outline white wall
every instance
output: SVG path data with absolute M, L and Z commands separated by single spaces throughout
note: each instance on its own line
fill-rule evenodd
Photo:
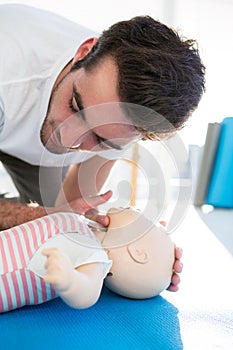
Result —
M 101 31 L 115 22 L 124 19 L 128 19 L 136 15 L 148 14 L 157 17 L 163 17 L 164 9 L 164 5 L 163 0 L 97 0 L 99 1 L 91 0 L 64 0 L 60 1 L 54 0 L 24 0 L 20 1 L 8 0 L 4 1 L 1 0 L 0 3 L 22 3 L 41 8 L 47 9 L 62 15 L 89 27 Z
M 233 57 L 233 0 L 176 0 L 175 15 L 174 13 L 175 22 L 175 26 L 181 28 L 186 36 L 197 39 L 199 43 L 202 58 L 206 67 L 206 92 L 198 108 L 184 130 L 181 134 L 186 143 L 203 144 L 205 137 L 207 122 L 216 122 L 220 121 L 227 116 L 233 116 L 233 71 L 232 67 Z

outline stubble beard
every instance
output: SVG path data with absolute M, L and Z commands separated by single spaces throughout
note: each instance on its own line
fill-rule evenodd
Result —
M 59 154 L 67 153 L 66 152 L 62 146 L 60 148 L 59 146 L 54 144 L 51 139 L 52 134 L 53 134 L 58 126 L 58 125 L 51 115 L 52 111 L 52 107 L 54 102 L 55 96 L 57 93 L 60 87 L 63 82 L 71 72 L 69 71 L 70 72 L 66 73 L 57 85 L 52 91 L 48 106 L 47 113 L 41 128 L 40 134 L 40 138 L 42 143 L 46 149 L 52 153 Z
M 52 135 L 55 131 L 57 127 L 56 123 L 51 114 L 54 97 L 58 90 L 60 85 L 63 80 L 62 78 L 62 80 L 52 92 L 48 106 L 47 113 L 46 115 L 40 131 L 40 138 L 43 145 L 48 151 L 55 154 L 59 154 L 64 153 L 64 148 L 63 151 L 56 145 L 52 142 L 51 137 Z

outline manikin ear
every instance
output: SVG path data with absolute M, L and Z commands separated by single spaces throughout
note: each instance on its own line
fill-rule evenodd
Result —
M 76 62 L 82 59 L 92 50 L 93 46 L 97 43 L 98 39 L 99 38 L 93 37 L 95 38 L 90 38 L 85 41 L 81 44 L 76 52 L 72 62 L 72 65 Z
M 131 245 L 127 246 L 127 249 L 130 256 L 134 261 L 138 263 L 143 264 L 147 263 L 149 259 L 148 253 L 145 248 L 141 248 L 135 244 L 129 244 Z

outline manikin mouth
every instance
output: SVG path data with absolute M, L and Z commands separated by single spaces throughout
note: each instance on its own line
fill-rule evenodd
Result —
M 80 215 L 85 222 L 91 229 L 104 232 L 107 232 L 108 228 L 109 227 L 104 226 L 101 224 L 97 222 L 87 218 L 85 216 L 81 215 Z

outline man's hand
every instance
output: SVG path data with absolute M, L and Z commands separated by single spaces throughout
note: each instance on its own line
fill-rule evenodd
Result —
M 182 272 L 183 266 L 181 260 L 183 252 L 181 248 L 177 247 L 175 247 L 175 261 L 173 265 L 173 274 L 171 280 L 171 282 L 167 289 L 169 291 L 175 292 L 178 291 L 179 287 L 178 286 L 180 282 L 180 278 L 178 274 Z M 164 227 L 166 227 L 166 221 L 160 221 L 160 224 Z
M 100 214 L 100 212 L 94 208 L 93 209 L 89 209 L 85 214 L 85 217 L 89 219 L 97 222 L 104 226 L 108 227 L 110 223 L 110 219 L 108 215 L 106 215 Z
M 47 257 L 47 261 L 45 265 L 47 272 L 44 278 L 45 282 L 51 283 L 54 287 L 58 293 L 68 290 L 71 286 L 74 278 L 75 271 L 69 258 L 59 250 L 56 248 L 51 248 L 42 250 L 42 254 Z
M 173 267 L 173 274 L 171 279 L 171 283 L 167 289 L 169 291 L 175 292 L 179 289 L 178 285 L 180 282 L 180 278 L 178 274 L 182 272 L 183 266 L 182 262 L 181 261 L 182 255 L 183 253 L 181 248 L 177 247 L 175 247 L 175 261 Z
M 73 212 L 79 214 L 85 215 L 88 218 L 100 223 L 101 224 L 107 227 L 109 223 L 109 219 L 107 215 L 99 215 L 98 211 L 94 208 L 100 205 L 105 203 L 110 199 L 112 195 L 112 191 L 107 191 L 106 193 L 98 195 L 90 196 L 89 196 L 85 198 L 78 198 L 69 202 L 66 203 L 53 209 L 52 208 L 52 212 Z M 50 209 L 48 213 L 51 213 Z
M 51 214 L 59 212 L 72 212 L 84 215 L 90 218 L 89 210 L 94 208 L 108 201 L 112 195 L 112 191 L 108 191 L 105 193 L 100 195 L 90 196 L 83 198 L 79 198 L 55 207 L 43 207 L 39 205 L 30 205 L 17 202 L 13 202 L 0 198 L 0 230 L 4 230 L 38 218 Z M 108 226 L 109 223 L 109 219 L 107 215 L 99 215 L 96 209 L 95 211 L 95 215 L 91 215 L 91 219 L 96 221 L 105 226 Z

